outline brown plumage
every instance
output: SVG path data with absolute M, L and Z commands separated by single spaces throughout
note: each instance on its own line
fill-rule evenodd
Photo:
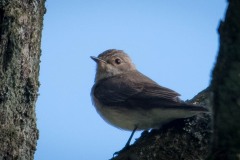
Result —
M 95 83 L 92 89 L 91 96 L 96 109 L 105 121 L 119 128 L 127 130 L 133 130 L 135 127 L 139 130 L 154 128 L 158 128 L 162 125 L 168 122 L 176 119 L 189 117 L 202 112 L 206 112 L 208 110 L 203 107 L 185 103 L 177 97 L 181 95 L 170 89 L 161 86 L 149 78 L 138 71 L 137 71 L 130 58 L 127 54 L 120 50 L 116 50 L 108 50 L 104 52 L 97 57 L 90 57 L 97 62 L 97 71 L 95 79 Z

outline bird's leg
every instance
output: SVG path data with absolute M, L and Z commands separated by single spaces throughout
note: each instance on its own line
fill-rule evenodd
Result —
M 137 127 L 136 125 L 132 132 L 125 146 L 122 150 L 127 149 L 129 148 L 131 140 L 134 134 L 137 129 Z
M 133 130 L 125 146 L 124 147 L 124 148 L 119 151 L 114 153 L 113 156 L 114 157 L 120 153 L 124 151 L 129 149 L 131 140 L 134 134 L 138 127 L 136 126 L 138 125 L 136 125 Z

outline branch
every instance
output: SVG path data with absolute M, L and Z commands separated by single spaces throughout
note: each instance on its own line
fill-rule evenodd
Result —
M 214 126 L 213 143 L 211 156 L 209 159 L 219 160 L 224 159 L 224 160 L 233 159 L 240 159 L 240 97 L 240 0 L 229 0 L 229 3 L 224 22 L 220 23 L 219 31 L 220 37 L 220 47 L 216 65 L 213 72 L 211 85 L 214 93 L 213 100 L 214 122 Z

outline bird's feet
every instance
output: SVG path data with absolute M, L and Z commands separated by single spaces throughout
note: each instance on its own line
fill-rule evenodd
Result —
M 119 151 L 118 151 L 114 153 L 112 158 L 109 160 L 112 160 L 121 153 L 126 151 L 130 149 L 130 145 L 126 145 L 126 146 Z
M 125 151 L 129 150 L 130 146 L 130 143 L 132 138 L 134 134 L 137 129 L 137 125 L 136 125 L 133 130 L 124 148 L 121 150 L 114 153 L 113 156 L 110 160 L 114 159 L 114 157 L 115 157 L 121 153 Z

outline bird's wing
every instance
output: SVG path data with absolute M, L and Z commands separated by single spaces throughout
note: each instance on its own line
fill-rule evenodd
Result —
M 150 108 L 170 108 L 179 107 L 179 110 L 183 104 L 178 99 L 179 94 L 172 90 L 161 86 L 152 80 L 145 76 L 139 72 L 134 71 L 129 73 L 111 77 L 111 78 L 101 80 L 94 86 L 93 93 L 96 98 L 103 104 L 110 107 L 115 106 L 131 108 L 139 108 L 143 109 Z
M 94 86 L 92 91 L 95 97 L 103 104 L 109 106 L 118 106 L 121 104 L 125 103 L 128 98 L 142 91 L 142 86 L 137 86 L 136 83 L 130 82 L 126 75 L 118 75 L 109 78 L 98 81 L 98 83 Z
M 107 105 L 111 106 L 115 106 L 119 104 L 126 103 L 133 99 L 137 99 L 140 101 L 147 99 L 145 98 L 151 99 L 155 99 L 157 98 L 162 100 L 171 101 L 176 101 L 176 97 L 180 95 L 174 91 L 159 85 L 158 84 L 142 74 L 138 72 L 129 72 L 129 73 L 111 77 L 107 79 L 100 80 L 94 87 L 94 96 L 104 104 Z

